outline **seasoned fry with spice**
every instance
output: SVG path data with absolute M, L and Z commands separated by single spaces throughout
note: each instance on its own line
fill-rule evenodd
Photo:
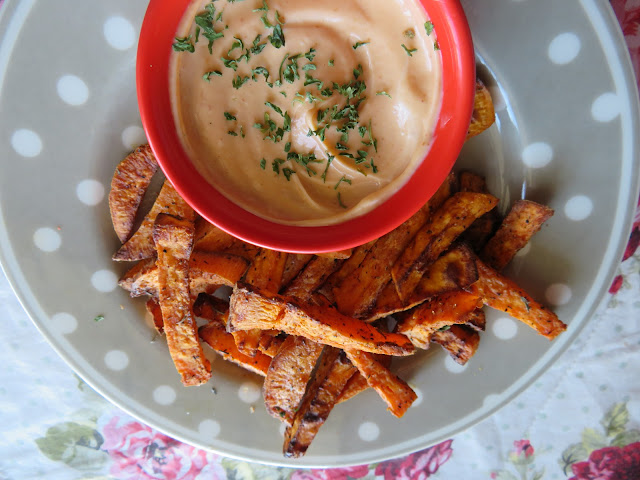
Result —
M 476 88 L 474 100 L 474 105 L 472 117 L 466 140 L 478 135 L 495 123 L 495 114 L 493 102 L 490 94 L 488 90 L 481 80 L 477 79 L 476 82 Z
M 193 243 L 194 228 L 192 220 L 179 219 L 165 214 L 158 214 L 153 229 L 153 238 L 157 249 L 158 283 L 159 303 L 161 307 L 164 329 L 170 354 L 185 386 L 199 385 L 209 380 L 211 373 L 209 361 L 205 358 L 199 340 L 189 292 L 189 260 Z
M 248 285 L 239 283 L 234 290 L 230 300 L 229 328 L 233 330 L 246 329 L 279 329 L 291 335 L 297 335 L 338 348 L 361 349 L 369 352 L 400 356 L 409 355 L 414 351 L 413 345 L 404 335 L 385 333 L 362 321 L 341 314 L 333 308 L 302 303 L 291 297 L 286 297 L 269 293 Z
M 452 325 L 447 329 L 442 329 L 435 332 L 432 336 L 431 341 L 440 345 L 445 349 L 458 364 L 465 365 L 476 352 L 479 344 L 480 338 L 478 332 L 469 326 L 465 325 Z
M 498 199 L 488 194 L 465 192 L 459 192 L 447 200 L 442 207 L 435 212 L 432 219 L 423 227 L 396 262 L 393 267 L 391 272 L 398 294 L 401 299 L 409 298 L 420 281 L 425 267 L 437 259 L 440 254 L 477 218 L 490 210 L 498 203 Z
M 118 237 L 122 243 L 126 242 L 133 230 L 136 216 L 143 198 L 158 167 L 157 162 L 149 145 L 142 145 L 130 154 L 117 166 L 111 182 L 111 187 L 109 195 L 109 205 L 112 223 Z

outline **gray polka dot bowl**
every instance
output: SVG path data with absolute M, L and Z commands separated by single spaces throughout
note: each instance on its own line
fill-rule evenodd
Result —
M 402 420 L 392 417 L 371 391 L 335 409 L 303 460 L 283 459 L 280 425 L 263 409 L 259 379 L 211 355 L 214 377 L 205 387 L 182 388 L 162 338 L 155 338 L 144 317 L 144 305 L 116 288 L 116 280 L 127 266 L 113 264 L 110 257 L 119 244 L 110 224 L 105 195 L 116 163 L 135 146 L 145 141 L 136 107 L 134 68 L 137 35 L 145 10 L 144 2 L 68 0 L 62 10 L 57 2 L 6 0 L 0 13 L 0 151 L 0 255 L 5 273 L 36 325 L 73 369 L 105 397 L 145 422 L 181 440 L 234 457 L 281 465 L 320 466 L 368 463 L 408 453 L 443 440 L 491 414 L 532 383 L 573 341 L 596 308 L 616 270 L 638 192 L 638 107 L 636 89 L 623 39 L 607 2 L 592 0 L 490 0 L 464 3 L 474 37 L 479 75 L 490 88 L 496 105 L 497 122 L 491 129 L 466 144 L 457 165 L 485 175 L 503 210 L 521 196 L 550 205 L 557 213 L 512 263 L 507 273 L 557 312 L 570 328 L 552 343 L 503 314 L 488 311 L 488 327 L 476 356 L 463 368 L 435 348 L 399 362 L 393 368 L 418 391 L 419 399 Z

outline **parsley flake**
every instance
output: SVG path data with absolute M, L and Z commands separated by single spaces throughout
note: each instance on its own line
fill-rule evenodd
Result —
M 414 52 L 415 53 L 419 49 L 415 48 L 410 49 L 403 44 L 401 45 L 409 57 L 412 57 Z
M 434 29 L 434 25 L 431 21 L 427 21 L 426 23 L 425 21 L 424 27 L 427 35 L 431 35 Z
M 366 45 L 370 43 L 369 41 L 365 42 L 357 42 L 351 47 L 355 50 L 356 50 L 360 47 Z

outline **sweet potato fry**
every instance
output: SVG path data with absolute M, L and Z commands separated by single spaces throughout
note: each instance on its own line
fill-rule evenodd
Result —
M 485 331 L 486 327 L 486 318 L 483 308 L 478 308 L 471 313 L 466 319 L 466 325 L 479 332 L 481 331 Z
M 495 114 L 493 102 L 490 93 L 481 80 L 477 79 L 476 82 L 476 89 L 474 101 L 474 107 L 471 121 L 466 139 L 469 139 L 481 133 L 490 127 L 495 121 Z
M 280 290 L 287 257 L 286 253 L 276 251 L 263 248 L 259 252 L 254 258 L 245 275 L 245 282 L 268 292 L 276 293 Z M 272 334 L 261 330 L 273 330 L 270 328 L 265 328 L 246 331 L 234 331 L 232 332 L 239 350 L 252 357 L 257 351 L 262 337 Z
M 437 330 L 455 324 L 462 324 L 467 323 L 469 317 L 482 303 L 477 296 L 461 291 L 454 291 L 435 297 L 413 309 L 399 315 L 396 331 L 407 336 L 416 347 L 426 349 L 428 348 L 433 334 Z
M 445 349 L 458 364 L 465 365 L 476 352 L 480 341 L 480 337 L 477 331 L 467 325 L 451 325 L 449 329 L 445 330 L 439 330 L 434 333 L 431 339 L 432 342 L 439 344 Z
M 164 334 L 164 324 L 162 316 L 162 312 L 159 304 L 156 298 L 151 297 L 146 303 L 145 305 L 147 312 L 151 315 L 154 325 L 154 326 L 159 334 Z
M 192 311 L 189 290 L 188 270 L 193 241 L 194 228 L 192 220 L 186 220 L 160 213 L 156 218 L 152 233 L 157 250 L 158 282 L 159 301 L 162 313 L 166 338 L 171 356 L 185 386 L 199 385 L 209 380 L 211 373 L 209 361 L 205 358 L 198 337 L 196 323 Z
M 313 257 L 313 255 L 309 254 L 289 254 L 285 262 L 285 266 L 282 278 L 282 288 L 286 288 L 289 284 L 298 274 Z
M 566 325 L 558 319 L 556 314 L 530 297 L 527 293 L 514 282 L 500 274 L 478 259 L 477 263 L 479 275 L 478 281 L 467 287 L 467 291 L 481 298 L 485 304 L 495 309 L 503 311 L 533 328 L 540 334 L 551 340 L 566 329 Z
M 138 262 L 121 277 L 118 283 L 120 287 L 128 291 L 132 297 L 137 297 L 145 295 L 156 297 L 158 292 L 157 288 L 158 282 L 157 268 L 155 258 L 150 258 Z
M 484 246 L 497 229 L 500 217 L 496 208 L 491 209 L 491 210 L 475 220 L 460 236 L 460 240 L 471 246 L 475 252 L 479 252 Z M 464 192 L 489 193 L 484 177 L 468 171 L 464 171 L 459 174 L 460 191 Z
M 287 337 L 287 335 L 283 333 L 277 333 L 277 334 L 272 331 L 270 335 L 262 335 L 258 347 L 259 351 L 273 358 L 277 353 L 280 349 Z
M 303 456 L 316 435 L 319 429 L 327 419 L 347 381 L 358 371 L 349 361 L 344 353 L 337 349 L 329 347 L 324 350 L 316 370 L 314 378 L 308 385 L 299 409 L 295 414 L 292 425 L 286 429 L 283 451 L 286 457 L 299 457 Z
M 407 300 L 402 301 L 399 297 L 393 283 L 389 282 L 378 297 L 375 306 L 367 312 L 366 321 L 372 321 L 416 306 L 433 296 L 465 288 L 478 279 L 478 275 L 475 260 L 475 256 L 466 245 L 460 244 L 450 249 L 442 255 L 434 262 L 426 268 L 418 286 Z
M 354 250 L 350 248 L 348 249 L 331 252 L 319 253 L 318 256 L 331 259 L 337 259 L 344 260 L 348 258 L 352 255 L 353 251 Z
M 195 298 L 199 293 L 213 293 L 218 286 L 222 285 L 233 286 L 239 279 L 247 268 L 247 261 L 241 257 L 223 253 L 203 252 L 193 252 L 189 262 L 189 282 L 191 296 Z M 139 262 L 122 276 L 118 284 L 130 293 L 132 297 L 145 295 L 158 296 L 158 270 L 155 259 L 147 259 Z
M 211 322 L 214 321 L 220 321 L 226 325 L 228 320 L 229 303 L 212 295 L 204 294 L 200 294 L 193 305 L 193 313 L 197 316 L 205 319 Z
M 292 335 L 297 335 L 338 348 L 362 349 L 369 352 L 390 355 L 408 355 L 413 353 L 414 347 L 405 336 L 392 333 L 385 333 L 362 321 L 344 316 L 334 309 L 302 303 L 291 297 L 286 297 L 266 292 L 246 284 L 238 283 L 230 298 L 230 307 L 229 326 L 231 330 L 268 329 L 277 329 Z
M 267 411 L 272 416 L 282 421 L 287 425 L 291 425 L 295 412 L 302 401 L 308 383 L 325 346 L 305 338 L 296 336 L 289 336 L 284 342 L 277 354 L 273 358 L 269 367 L 263 387 L 263 394 Z
M 361 351 L 346 350 L 346 354 L 351 362 L 367 380 L 370 387 L 374 389 L 387 404 L 390 412 L 398 418 L 402 417 L 407 410 L 417 398 L 415 392 L 401 379 L 391 372 L 385 367 L 375 360 L 375 357 L 369 353 Z
M 226 360 L 236 364 L 254 373 L 264 376 L 266 376 L 272 358 L 259 352 L 253 357 L 245 355 L 237 349 L 233 336 L 227 332 L 224 323 L 220 320 L 217 321 L 212 321 L 206 325 L 199 328 L 199 335 L 209 346 Z
M 498 199 L 488 194 L 465 192 L 459 192 L 449 198 L 418 233 L 393 266 L 391 273 L 400 298 L 405 299 L 409 297 L 419 282 L 425 266 L 433 262 L 474 220 L 493 208 L 498 203 Z
M 223 252 L 234 243 L 234 237 L 208 222 L 204 218 L 200 217 L 196 221 L 195 227 L 196 227 L 194 239 L 194 251 Z
M 329 277 L 325 283 L 320 287 L 319 292 L 325 296 L 329 301 L 334 302 L 333 291 L 334 287 L 338 285 L 358 267 L 362 262 L 377 240 L 377 239 L 354 248 L 352 254 L 341 266 L 341 267 Z
M 500 272 L 512 259 L 518 251 L 524 247 L 531 238 L 554 213 L 553 209 L 535 202 L 526 200 L 517 200 L 492 238 L 488 242 L 480 254 L 480 259 Z
M 283 291 L 282 295 L 291 296 L 305 301 L 311 298 L 314 291 L 336 270 L 340 267 L 344 260 L 327 257 L 316 256 L 308 262 L 304 268 Z
M 158 168 L 157 162 L 148 144 L 139 147 L 130 154 L 118 165 L 112 178 L 109 196 L 109 205 L 111 217 L 115 232 L 122 243 L 126 242 L 133 230 L 135 220 L 139 207 L 152 179 Z
M 245 259 L 239 256 L 224 253 L 210 252 L 194 252 L 191 256 L 189 263 L 190 273 L 190 293 L 194 297 L 201 293 L 213 294 L 219 285 L 233 286 L 240 279 L 247 269 L 248 263 Z
M 370 388 L 366 379 L 358 370 L 349 380 L 340 394 L 336 402 L 337 403 L 341 403 L 349 399 Z M 373 355 L 376 361 L 388 369 L 392 360 L 392 356 L 382 355 Z
M 347 316 L 361 317 L 374 305 L 377 297 L 391 279 L 391 268 L 406 247 L 416 234 L 425 224 L 430 217 L 451 194 L 453 184 L 455 177 L 450 174 L 437 192 L 422 208 L 397 228 L 380 238 L 371 248 L 362 262 L 352 272 L 333 288 L 333 294 L 338 310 Z
M 152 236 L 154 223 L 157 216 L 161 213 L 167 214 L 182 218 L 193 222 L 195 218 L 195 213 L 192 208 L 188 205 L 176 191 L 169 181 L 166 180 L 155 202 L 150 211 L 145 217 L 139 229 L 121 247 L 113 256 L 113 260 L 120 261 L 134 261 L 149 258 L 154 256 L 156 251 Z

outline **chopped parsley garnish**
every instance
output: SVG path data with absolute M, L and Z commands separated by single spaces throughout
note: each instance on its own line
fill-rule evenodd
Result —
M 434 29 L 434 26 L 432 22 L 431 21 L 427 21 L 426 23 L 425 21 L 424 27 L 427 35 L 431 35 Z
M 410 28 L 410 29 L 405 30 L 403 33 L 405 37 L 410 38 L 410 39 L 415 37 L 415 33 L 413 29 Z
M 224 112 L 224 116 L 226 120 L 230 121 L 234 121 L 238 119 L 237 118 L 228 112 Z
M 345 209 L 347 208 L 346 205 L 344 205 L 342 201 L 340 192 L 337 192 L 337 196 L 338 202 L 341 207 Z
M 366 45 L 370 43 L 369 41 L 365 42 L 357 42 L 351 47 L 355 50 L 356 50 L 360 47 Z
M 264 158 L 262 158 L 260 162 L 260 166 L 264 171 L 266 167 L 266 159 Z
M 440 50 L 440 47 L 438 41 L 435 41 L 434 44 L 434 50 L 436 51 Z
M 95 322 L 99 322 L 103 320 L 104 320 L 105 316 L 101 314 L 97 315 L 96 315 L 93 320 Z
M 213 70 L 205 73 L 202 78 L 209 83 L 212 76 L 222 76 L 222 74 L 221 72 L 217 70 Z
M 328 66 L 333 67 L 334 65 L 334 61 L 335 60 L 331 59 L 329 60 L 328 61 Z
M 174 51 L 179 52 L 187 52 L 194 53 L 195 49 L 194 45 L 191 40 L 192 36 L 190 35 L 186 37 L 175 37 L 175 41 L 172 46 Z
M 339 180 L 334 187 L 334 190 L 337 190 L 341 183 L 343 182 L 350 185 L 352 184 L 352 180 L 348 179 L 343 175 Z
M 385 96 L 389 98 L 392 98 L 392 96 L 388 93 L 385 91 L 381 91 L 376 93 L 377 96 Z
M 237 75 L 232 82 L 232 84 L 233 88 L 238 89 L 243 85 L 249 80 L 248 76 L 241 77 L 240 75 Z
M 329 154 L 327 160 L 326 166 L 324 171 L 321 177 L 324 183 L 325 181 L 326 183 L 326 176 L 329 168 L 331 164 L 335 158 L 334 156 Z
M 411 49 L 402 44 L 402 47 L 405 51 L 409 57 L 412 57 L 414 52 L 415 53 L 418 49 L 417 48 L 413 48 Z

